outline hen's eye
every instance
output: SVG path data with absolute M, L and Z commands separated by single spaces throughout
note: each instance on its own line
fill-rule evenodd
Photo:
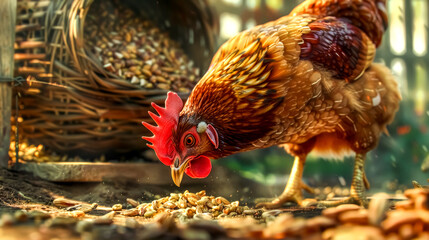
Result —
M 186 147 L 193 147 L 195 144 L 195 138 L 192 134 L 188 134 L 185 138 L 184 140 Z

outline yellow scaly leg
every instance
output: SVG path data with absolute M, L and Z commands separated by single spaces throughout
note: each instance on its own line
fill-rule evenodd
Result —
M 295 157 L 291 173 L 286 186 L 282 194 L 271 202 L 267 202 L 259 203 L 255 206 L 258 208 L 260 207 L 271 208 L 277 208 L 281 207 L 284 203 L 289 202 L 294 202 L 301 205 L 302 201 L 302 190 L 303 186 L 302 177 L 304 166 L 306 158 L 306 154 L 305 156 L 297 156 Z M 310 189 L 307 185 L 304 186 Z
M 318 204 L 319 207 L 332 207 L 337 206 L 343 204 L 357 204 L 363 206 L 367 206 L 368 203 L 365 194 L 365 188 L 368 187 L 369 189 L 369 184 L 364 172 L 364 166 L 366 154 L 361 154 L 357 153 L 355 159 L 354 168 L 354 172 L 352 181 L 351 185 L 350 196 L 344 200 L 336 201 L 320 201 Z

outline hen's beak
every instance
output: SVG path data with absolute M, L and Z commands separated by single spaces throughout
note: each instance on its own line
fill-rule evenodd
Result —
M 174 163 L 171 167 L 171 175 L 174 183 L 179 187 L 183 177 L 183 175 L 188 165 L 189 161 L 184 161 L 179 167 L 179 158 L 177 158 Z

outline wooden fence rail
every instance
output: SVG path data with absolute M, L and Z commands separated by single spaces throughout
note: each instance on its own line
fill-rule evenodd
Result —
M 10 142 L 10 123 L 12 100 L 12 90 L 10 81 L 13 77 L 14 62 L 13 58 L 14 52 L 15 30 L 16 14 L 16 6 L 17 4 L 16 0 L 1 0 L 0 3 L 0 167 L 7 167 L 8 161 L 8 153 Z

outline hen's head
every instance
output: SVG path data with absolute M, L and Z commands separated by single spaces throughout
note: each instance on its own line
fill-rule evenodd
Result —
M 183 103 L 180 97 L 175 92 L 169 92 L 165 104 L 165 109 L 152 102 L 153 108 L 158 112 L 159 116 L 151 112 L 148 112 L 158 126 L 153 126 L 146 122 L 142 124 L 154 134 L 152 137 L 142 137 L 152 144 L 147 144 L 150 148 L 154 149 L 159 160 L 166 165 L 171 167 L 171 172 L 174 183 L 179 187 L 184 173 L 193 178 L 203 178 L 208 176 L 211 170 L 211 165 L 210 158 L 205 154 L 218 148 L 219 144 L 219 139 L 217 131 L 212 125 L 202 121 L 194 121 L 187 119 L 184 124 L 179 124 L 179 119 L 180 113 L 183 107 Z

